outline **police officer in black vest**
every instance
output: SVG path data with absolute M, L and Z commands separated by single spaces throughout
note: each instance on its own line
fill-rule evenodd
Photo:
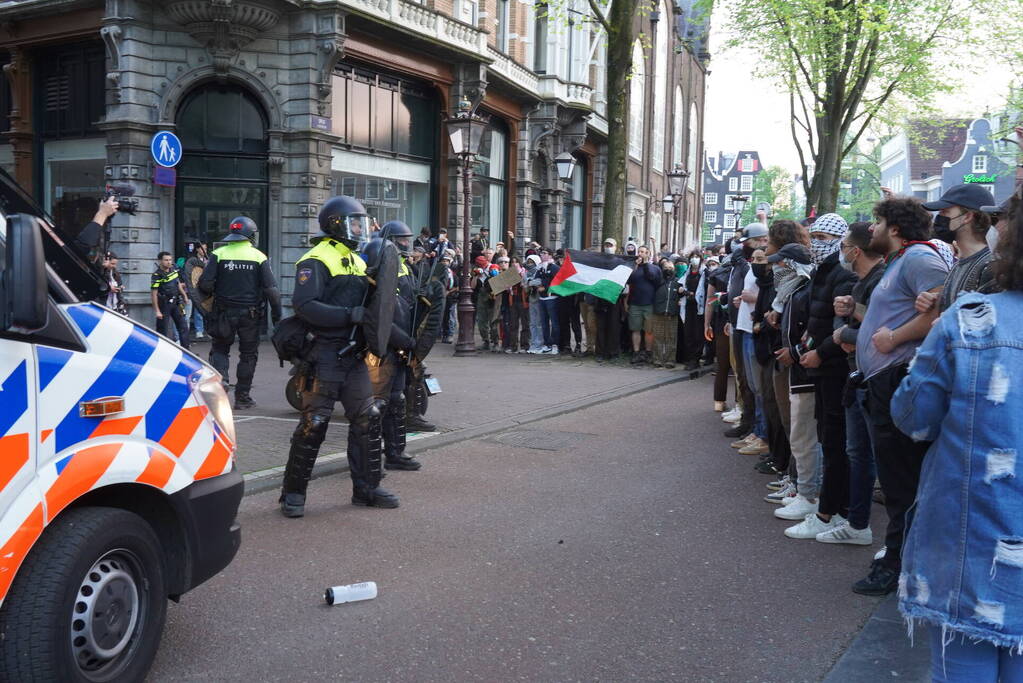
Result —
M 269 302 L 273 324 L 277 323 L 281 316 L 280 293 L 267 257 L 255 247 L 257 227 L 253 219 L 240 215 L 231 221 L 228 235 L 222 240 L 224 244 L 213 251 L 197 285 L 201 292 L 214 297 L 212 310 L 205 329 L 212 339 L 210 362 L 226 381 L 229 371 L 229 354 L 236 335 L 239 343 L 239 360 L 236 368 L 235 409 L 247 409 L 255 405 L 249 394 L 258 358 L 259 336 L 264 323 L 263 312 L 265 300 Z
M 387 402 L 382 422 L 385 459 L 384 467 L 389 470 L 420 470 L 421 463 L 404 453 L 406 445 L 406 404 L 405 389 L 407 368 L 415 342 L 412 326 L 413 307 L 417 296 L 413 272 L 406 262 L 411 256 L 413 234 L 410 228 L 402 221 L 389 221 L 383 226 L 379 236 L 394 243 L 402 257 L 398 275 L 398 295 L 395 307 L 394 319 L 387 357 L 379 360 L 378 366 L 370 365 L 370 374 L 374 382 L 374 391 L 377 397 Z
M 296 276 L 292 301 L 296 315 L 303 320 L 314 337 L 313 346 L 304 359 L 314 368 L 302 392 L 302 418 L 293 435 L 280 498 L 282 514 L 287 517 L 303 517 L 307 486 L 319 449 L 325 437 L 336 401 L 340 400 L 349 423 L 347 453 L 353 485 L 352 504 L 396 509 L 399 498 L 378 485 L 382 477 L 381 456 L 382 402 L 375 399 L 366 361 L 357 344 L 359 336 L 352 329 L 364 321 L 366 300 L 369 284 L 366 274 L 366 264 L 356 249 L 367 239 L 370 228 L 365 209 L 356 199 L 340 195 L 327 201 L 319 213 L 320 234 L 315 240 L 315 246 L 296 262 Z

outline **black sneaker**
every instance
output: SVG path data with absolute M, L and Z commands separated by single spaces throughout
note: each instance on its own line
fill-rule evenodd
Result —
M 740 438 L 751 432 L 751 429 L 747 426 L 739 424 L 723 432 L 724 436 L 731 438 Z
M 870 572 L 867 577 L 855 583 L 852 588 L 853 592 L 861 595 L 874 596 L 883 596 L 892 592 L 897 588 L 899 575 L 899 571 L 886 566 L 882 560 L 875 560 L 871 565 Z
M 758 472 L 764 474 L 775 475 L 780 474 L 780 471 L 776 469 L 772 460 L 762 460 L 753 467 Z

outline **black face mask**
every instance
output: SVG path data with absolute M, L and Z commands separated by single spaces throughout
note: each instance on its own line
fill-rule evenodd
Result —
M 769 272 L 770 264 L 751 264 L 751 268 L 756 278 L 763 279 Z
M 935 237 L 951 245 L 955 238 L 955 232 L 950 229 L 951 218 L 947 216 L 939 215 L 934 218 L 933 225 L 934 233 Z
M 751 257 L 755 249 L 752 245 L 747 242 L 742 245 L 743 254 L 747 259 Z

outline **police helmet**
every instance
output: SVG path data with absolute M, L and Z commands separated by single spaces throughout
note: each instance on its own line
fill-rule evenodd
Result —
M 319 226 L 321 233 L 320 238 L 331 238 L 339 240 L 351 249 L 357 249 L 359 245 L 369 240 L 370 225 L 368 216 L 364 207 L 359 201 L 351 197 L 341 195 L 331 198 L 322 207 L 318 217 Z
M 386 222 L 382 227 L 379 234 L 382 239 L 389 240 L 394 243 L 400 253 L 404 256 L 410 256 L 412 249 L 412 240 L 413 234 L 410 228 L 404 223 L 397 220 Z
M 246 240 L 246 239 L 254 243 L 256 239 L 257 225 L 251 218 L 244 216 L 239 216 L 234 218 L 230 222 L 228 235 L 223 238 L 222 242 L 232 242 Z

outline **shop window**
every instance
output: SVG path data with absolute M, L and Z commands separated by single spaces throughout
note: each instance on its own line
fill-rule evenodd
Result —
M 340 150 L 335 150 L 332 161 L 332 185 L 334 194 L 346 195 L 358 199 L 366 209 L 381 225 L 392 220 L 401 220 L 418 232 L 419 228 L 430 225 L 432 164 L 415 162 Z
M 56 225 L 64 227 L 71 234 L 75 234 L 91 220 L 97 208 L 105 183 L 104 169 L 106 156 L 105 140 L 101 138 L 47 141 L 43 146 L 43 206 L 53 217 Z
M 105 115 L 105 53 L 101 44 L 87 44 L 56 49 L 49 49 L 36 55 L 35 69 L 35 107 L 36 131 L 43 140 L 82 138 L 100 134 L 97 124 Z

